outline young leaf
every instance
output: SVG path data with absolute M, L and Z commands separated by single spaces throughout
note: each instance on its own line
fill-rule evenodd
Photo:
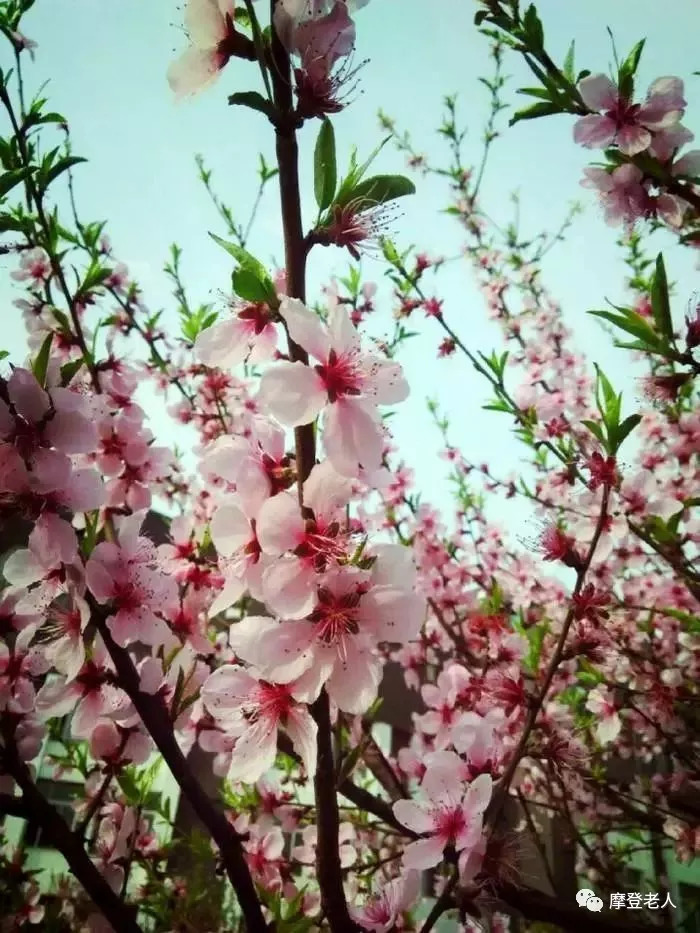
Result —
M 636 44 L 625 60 L 620 66 L 618 76 L 618 88 L 621 96 L 627 99 L 631 99 L 634 93 L 634 79 L 645 43 L 645 38 Z
M 536 50 L 542 50 L 544 42 L 544 37 L 542 24 L 539 18 L 534 4 L 531 4 L 526 11 L 523 18 L 523 28 L 526 39 L 531 49 Z
M 267 116 L 272 123 L 275 123 L 277 116 L 277 111 L 274 105 L 266 98 L 258 92 L 252 91 L 246 92 L 237 92 L 229 96 L 228 101 L 229 105 L 240 105 L 262 113 Z
M 346 193 L 342 200 L 336 199 L 338 203 L 342 206 L 350 202 L 366 202 L 360 209 L 364 209 L 385 203 L 394 199 L 415 193 L 415 185 L 408 178 L 398 175 L 377 175 L 360 182 L 353 188 Z
M 519 111 L 509 120 L 509 127 L 520 121 L 534 119 L 555 114 L 562 112 L 562 108 L 557 104 L 546 102 L 541 102 Z
M 600 423 L 590 420 L 583 420 L 582 422 L 591 432 L 603 446 L 607 449 L 608 446 L 606 436 Z
M 58 161 L 55 165 L 53 165 L 43 178 L 44 187 L 46 187 L 60 175 L 75 165 L 87 161 L 85 158 L 74 156 L 68 156 Z
M 264 283 L 252 272 L 248 268 L 240 267 L 234 271 L 232 278 L 233 289 L 238 296 L 246 301 L 257 302 L 266 302 L 268 299 L 268 293 Z
M 575 42 L 572 41 L 564 61 L 563 68 L 563 73 L 568 80 L 573 83 L 575 82 L 575 66 L 574 62 L 575 50 Z
M 673 327 L 671 314 L 667 278 L 662 254 L 660 253 L 656 260 L 656 267 L 651 287 L 651 303 L 654 320 L 660 333 L 669 341 L 673 339 Z
M 32 166 L 28 166 L 20 169 L 11 170 L 0 175 L 0 198 L 4 198 L 8 194 L 10 190 L 23 181 L 36 169 Z
M 662 345 L 656 333 L 642 317 L 635 312 L 626 309 L 622 315 L 603 310 L 595 310 L 588 313 L 606 320 L 622 330 L 636 337 L 650 349 L 659 349 Z
M 32 366 L 33 373 L 39 384 L 43 387 L 45 387 L 50 351 L 53 338 L 53 332 L 50 332 L 44 340 L 37 356 Z
M 337 171 L 335 137 L 332 124 L 328 118 L 324 118 L 318 136 L 315 148 L 314 165 L 314 187 L 316 202 L 321 212 L 330 206 L 333 200 L 337 183 Z
M 613 453 L 617 451 L 628 436 L 636 427 L 641 422 L 642 418 L 638 413 L 627 417 L 623 421 L 616 430 L 611 438 Z

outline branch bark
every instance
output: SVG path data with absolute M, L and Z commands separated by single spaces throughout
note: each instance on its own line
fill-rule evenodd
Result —
M 127 651 L 116 644 L 98 607 L 93 613 L 97 627 L 115 666 L 120 685 L 128 695 L 183 793 L 219 848 L 221 859 L 235 892 L 247 926 L 248 933 L 268 933 L 269 928 L 264 918 L 259 899 L 244 854 L 240 838 L 222 812 L 207 795 L 191 770 L 176 740 L 168 711 L 160 697 L 143 693 L 140 688 L 139 676 Z
M 291 65 L 289 55 L 273 28 L 271 38 L 271 71 L 274 103 L 282 119 L 276 123 L 276 150 L 285 254 L 286 292 L 289 297 L 305 300 L 305 282 L 307 247 L 303 232 L 298 167 L 298 149 L 295 125 L 293 117 L 294 103 Z M 314 784 L 318 834 L 317 838 L 316 865 L 323 911 L 333 933 L 352 933 L 357 929 L 349 914 L 343 886 L 339 849 L 339 820 L 329 698 L 324 688 L 310 710 L 318 727 L 317 748 L 317 767 Z M 303 485 L 316 461 L 314 425 L 308 424 L 295 428 L 296 463 L 299 500 L 303 517 L 309 517 L 303 503 Z M 289 343 L 290 359 L 308 365 L 308 354 L 290 338 Z M 270 0 L 270 18 L 274 18 L 275 0 Z
M 71 872 L 81 884 L 86 892 L 111 925 L 116 933 L 144 933 L 137 922 L 135 909 L 126 905 L 107 883 L 84 849 L 82 841 L 36 787 L 27 766 L 18 756 L 13 737 L 5 730 L 5 746 L 3 750 L 3 765 L 22 791 L 21 807 L 14 805 L 15 798 L 4 794 L 0 806 L 19 816 L 25 816 L 25 810 L 40 825 L 51 845 L 59 851 L 68 864 Z

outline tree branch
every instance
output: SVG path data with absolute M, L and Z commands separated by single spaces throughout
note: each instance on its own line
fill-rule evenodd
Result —
M 103 612 L 98 608 L 93 613 L 97 627 L 115 666 L 120 685 L 128 695 L 183 793 L 219 848 L 222 862 L 236 894 L 247 925 L 248 933 L 268 933 L 268 926 L 263 916 L 260 903 L 244 854 L 240 838 L 222 812 L 208 796 L 192 772 L 176 740 L 168 711 L 160 696 L 143 693 L 140 688 L 139 676 L 127 651 L 116 644 L 105 622 Z
M 134 908 L 127 906 L 111 888 L 87 854 L 80 839 L 70 828 L 61 816 L 36 787 L 27 766 L 19 757 L 10 730 L 5 728 L 5 747 L 3 751 L 3 764 L 22 791 L 21 803 L 26 813 L 14 812 L 17 816 L 29 814 L 38 823 L 53 847 L 59 851 L 68 864 L 71 872 L 81 884 L 96 906 L 110 923 L 116 933 L 142 933 L 142 929 L 137 922 Z M 14 798 L 4 794 L 0 805 L 15 808 Z

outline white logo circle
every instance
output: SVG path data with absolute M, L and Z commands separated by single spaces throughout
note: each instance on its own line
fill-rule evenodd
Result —
M 577 892 L 576 897 L 577 902 L 579 906 L 585 906 L 590 898 L 595 897 L 595 892 L 590 889 L 582 889 Z

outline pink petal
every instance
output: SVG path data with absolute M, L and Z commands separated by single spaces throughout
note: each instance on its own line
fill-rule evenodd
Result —
M 590 148 L 606 148 L 614 141 L 617 127 L 615 121 L 605 116 L 592 114 L 580 118 L 575 122 L 573 134 L 574 140 L 577 144 Z
M 249 520 L 235 503 L 220 505 L 212 517 L 210 524 L 211 536 L 217 551 L 225 556 L 230 557 L 241 549 L 253 539 L 253 532 Z
M 403 858 L 403 865 L 409 869 L 422 870 L 430 868 L 438 864 L 442 857 L 444 849 L 443 843 L 436 835 L 427 839 L 419 840 L 411 843 L 405 848 Z
M 602 74 L 594 74 L 586 77 L 579 83 L 578 88 L 584 102 L 591 110 L 602 111 L 612 110 L 616 107 L 618 100 L 618 89 L 608 76 Z
M 8 380 L 7 389 L 10 400 L 19 414 L 29 422 L 37 423 L 47 414 L 50 408 L 50 401 L 48 395 L 41 387 L 32 373 L 26 369 L 16 368 Z
M 218 0 L 187 0 L 185 12 L 185 27 L 192 44 L 202 49 L 214 49 L 226 36 L 226 25 L 223 12 L 228 12 L 233 16 L 233 2 L 220 6 Z
M 212 673 L 201 687 L 201 698 L 207 708 L 215 718 L 240 710 L 245 701 L 257 687 L 257 681 L 241 668 L 230 665 L 225 665 Z
M 246 616 L 243 620 L 232 625 L 229 630 L 229 645 L 238 658 L 242 659 L 258 667 L 265 663 L 266 656 L 262 650 L 262 644 L 267 633 L 277 630 L 278 624 L 276 620 L 266 616 Z
M 294 341 L 319 361 L 326 360 L 330 347 L 329 337 L 319 317 L 299 300 L 291 298 L 284 298 L 280 306 L 280 314 L 285 319 L 289 334 Z
M 327 402 L 327 393 L 319 375 L 316 371 L 300 362 L 282 362 L 276 363 L 263 374 L 260 382 L 259 397 L 262 403 L 279 422 L 288 426 L 297 426 L 312 423 Z
M 630 156 L 638 154 L 648 148 L 652 139 L 651 133 L 642 125 L 625 125 L 617 132 L 617 142 L 619 147 L 622 152 Z
M 377 358 L 372 363 L 371 376 L 365 388 L 366 394 L 371 397 L 379 404 L 395 404 L 404 401 L 410 394 L 409 386 L 403 374 L 403 367 L 394 361 Z
M 285 619 L 299 619 L 305 617 L 313 610 L 316 598 L 315 589 L 315 573 L 312 567 L 305 565 L 296 556 L 288 555 L 280 558 L 270 565 L 263 574 L 262 583 L 265 601 L 276 614 Z
M 285 491 L 268 499 L 263 503 L 257 516 L 256 533 L 260 546 L 264 552 L 273 556 L 278 556 L 296 548 L 300 544 L 304 531 L 304 527 L 297 496 L 292 493 Z
M 425 619 L 425 601 L 413 593 L 391 587 L 373 587 L 361 600 L 361 612 L 377 639 L 393 643 L 405 643 L 417 637 Z
M 418 833 L 428 833 L 433 831 L 435 827 L 435 823 L 432 811 L 427 804 L 421 804 L 417 803 L 412 800 L 405 799 L 396 801 L 392 807 L 394 815 L 399 822 L 408 829 Z
M 351 320 L 345 307 L 337 304 L 330 312 L 328 322 L 329 332 L 333 349 L 339 353 L 346 352 L 358 352 L 361 347 L 360 335 Z
M 384 446 L 384 436 L 377 411 L 370 403 L 345 397 L 341 397 L 326 410 L 323 439 L 326 451 L 334 468 L 343 475 L 353 477 L 357 476 L 361 465 L 366 471 L 380 468 Z
M 672 168 L 672 174 L 675 176 L 687 176 L 693 178 L 700 177 L 700 150 L 696 149 L 688 152 L 675 162 Z
M 327 460 L 314 466 L 303 488 L 303 496 L 304 504 L 312 509 L 316 516 L 322 516 L 328 520 L 336 519 L 339 511 L 344 510 L 351 498 L 353 490 L 353 483 L 348 477 L 340 475 Z M 296 507 L 298 512 L 298 503 Z
M 207 328 L 199 334 L 195 342 L 195 352 L 200 360 L 205 366 L 226 369 L 231 369 L 244 362 L 249 351 L 249 329 L 244 322 L 236 318 L 231 318 Z
M 358 714 L 365 712 L 376 698 L 382 677 L 382 662 L 366 648 L 360 645 L 356 639 L 348 639 L 345 646 L 345 656 L 337 659 L 333 672 L 327 683 L 327 689 L 330 696 L 343 712 Z
M 292 741 L 293 745 L 303 762 L 307 775 L 313 776 L 316 770 L 317 748 L 317 725 L 307 710 L 303 708 L 293 708 L 288 712 L 285 728 Z
M 491 800 L 493 789 L 493 780 L 489 774 L 481 774 L 470 785 L 465 798 L 465 809 L 468 809 L 470 813 L 483 813 Z
M 310 622 L 301 621 L 299 622 L 284 622 L 270 629 L 261 637 L 259 651 L 257 655 L 264 676 L 280 684 L 290 683 L 298 679 L 315 662 L 312 647 L 314 637 L 313 626 Z
M 170 65 L 167 75 L 168 83 L 178 99 L 199 92 L 212 83 L 217 78 L 219 71 L 219 59 L 214 49 L 202 49 L 191 46 L 177 60 Z
M 271 727 L 265 720 L 259 720 L 239 737 L 232 752 L 228 775 L 229 780 L 236 782 L 253 783 L 274 766 L 277 750 L 277 728 Z
M 27 587 L 36 582 L 43 579 L 47 571 L 38 561 L 35 555 L 29 549 L 19 549 L 11 554 L 4 564 L 3 575 L 9 584 L 21 587 Z

